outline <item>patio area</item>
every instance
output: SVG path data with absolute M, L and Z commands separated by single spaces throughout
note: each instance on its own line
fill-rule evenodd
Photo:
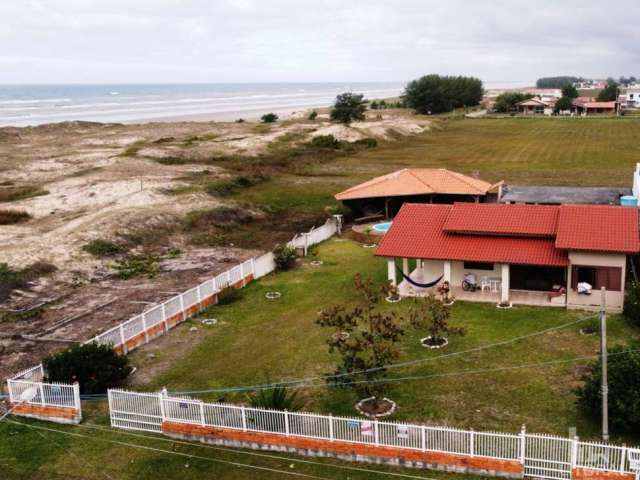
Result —
M 518 290 L 510 289 L 509 294 L 510 301 L 515 305 L 543 306 L 552 307 L 565 307 L 565 296 L 563 295 L 549 299 L 549 292 L 526 290 Z M 499 304 L 501 297 L 501 292 L 498 286 L 492 285 L 490 289 L 472 291 L 464 291 L 460 285 L 452 285 L 450 295 L 457 300 Z M 399 294 L 403 297 L 425 296 L 431 293 L 438 296 L 437 287 L 428 288 L 428 289 L 418 287 L 403 279 L 398 285 Z M 410 273 L 410 278 L 419 283 L 426 283 L 434 279 L 423 279 L 423 269 L 415 269 Z

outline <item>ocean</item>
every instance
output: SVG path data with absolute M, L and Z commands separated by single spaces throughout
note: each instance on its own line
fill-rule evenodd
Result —
M 233 120 L 239 118 L 253 119 L 265 113 L 272 112 L 285 116 L 297 110 L 331 105 L 337 94 L 347 91 L 362 93 L 369 99 L 394 97 L 402 93 L 405 83 L 372 83 L 247 83 L 225 84 L 161 84 L 77 85 L 0 85 L 0 126 L 25 126 L 75 120 L 106 122 L 131 122 L 173 120 Z

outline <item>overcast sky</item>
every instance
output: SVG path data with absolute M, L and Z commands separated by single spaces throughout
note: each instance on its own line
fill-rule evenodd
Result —
M 488 81 L 530 81 L 544 75 L 570 74 L 598 77 L 640 74 L 640 1 L 501 0 L 197 0 L 0 0 L 0 83 L 248 82 L 265 81 L 404 81 L 426 73 L 470 74 Z

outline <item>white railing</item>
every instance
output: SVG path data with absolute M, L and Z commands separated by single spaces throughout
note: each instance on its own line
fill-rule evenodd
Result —
M 166 392 L 156 393 L 141 393 L 110 389 L 108 393 L 111 425 L 118 428 L 162 432 L 162 422 L 215 427 L 248 432 L 260 432 L 288 436 L 398 448 L 425 452 L 429 451 L 513 461 L 523 464 L 526 475 L 550 479 L 570 479 L 574 467 L 622 473 L 635 473 L 628 459 L 629 450 L 640 453 L 637 449 L 595 442 L 583 442 L 563 437 L 525 433 L 524 429 L 519 434 L 458 429 L 444 426 L 433 426 L 316 414 L 308 412 L 290 412 L 216 403 L 207 403 L 194 399 L 168 396 Z
M 250 259 L 186 291 L 150 308 L 126 321 L 94 337 L 86 342 L 110 345 L 114 348 L 121 348 L 124 354 L 143 343 L 146 344 L 188 318 L 188 310 L 232 285 L 242 284 L 242 287 L 251 280 L 262 277 L 276 270 L 273 254 L 269 252 L 258 257 Z M 79 389 L 76 385 L 42 383 L 45 374 L 41 364 L 20 372 L 7 381 L 10 399 L 14 402 L 58 406 L 72 406 L 80 410 Z M 296 235 L 290 243 L 300 242 L 300 238 L 305 238 L 302 247 L 306 251 L 308 246 L 328 239 L 338 231 L 336 219 L 328 219 L 325 224 L 301 236 Z M 141 340 L 127 348 L 127 342 L 139 336 Z M 180 321 L 168 322 L 178 316 Z

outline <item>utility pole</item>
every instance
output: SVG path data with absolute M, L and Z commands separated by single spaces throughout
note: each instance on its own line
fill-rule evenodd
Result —
M 606 287 L 601 287 L 601 306 L 599 315 L 601 326 L 601 353 L 602 375 L 601 385 L 602 401 L 602 437 L 604 442 L 609 442 L 608 417 L 608 386 L 607 363 L 607 348 L 606 325 Z

